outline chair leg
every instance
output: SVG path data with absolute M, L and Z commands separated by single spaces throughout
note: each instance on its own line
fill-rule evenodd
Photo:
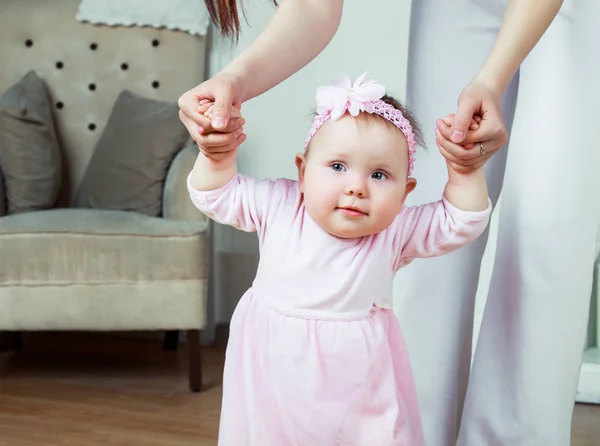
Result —
M 179 339 L 179 330 L 172 330 L 170 331 L 166 331 L 164 335 L 164 339 L 163 348 L 164 351 L 175 351 L 178 349 Z
M 9 336 L 7 332 L 0 332 L 0 353 L 2 353 L 11 349 L 11 343 L 9 339 Z
M 18 352 L 22 351 L 22 336 L 21 332 L 11 332 L 11 346 L 13 351 Z
M 10 351 L 17 352 L 22 351 L 22 337 L 21 332 L 0 332 L 0 352 Z
M 187 330 L 187 344 L 189 359 L 189 387 L 192 392 L 200 392 L 202 385 L 202 363 L 201 359 L 200 336 L 199 330 Z

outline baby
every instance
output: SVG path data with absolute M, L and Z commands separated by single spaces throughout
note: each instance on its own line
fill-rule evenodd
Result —
M 422 445 L 424 441 L 411 369 L 401 329 L 390 307 L 390 289 L 395 272 L 415 259 L 444 255 L 476 239 L 486 228 L 491 210 L 483 167 L 470 173 L 457 173 L 448 162 L 449 179 L 443 197 L 436 202 L 414 207 L 404 206 L 407 195 L 418 185 L 412 174 L 420 132 L 414 119 L 400 103 L 385 94 L 385 87 L 363 75 L 353 83 L 346 78 L 317 89 L 317 112 L 302 152 L 296 155 L 298 180 L 255 180 L 237 173 L 235 155 L 215 161 L 200 153 L 188 180 L 189 195 L 197 208 L 217 222 L 258 233 L 261 257 L 255 281 L 239 302 L 232 319 L 224 374 L 223 400 L 219 441 L 220 446 Z

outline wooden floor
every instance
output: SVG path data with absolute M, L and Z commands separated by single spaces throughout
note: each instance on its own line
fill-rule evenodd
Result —
M 206 388 L 202 393 L 193 394 L 188 390 L 185 351 L 163 352 L 159 342 L 126 340 L 102 335 L 68 334 L 32 334 L 24 338 L 24 350 L 17 354 L 10 353 L 0 354 L 0 446 L 50 446 L 59 445 L 82 446 L 216 446 L 221 393 L 221 378 L 223 359 L 223 349 L 209 349 L 204 351 L 204 373 Z M 571 446 L 598 446 L 600 442 L 600 406 L 575 406 Z

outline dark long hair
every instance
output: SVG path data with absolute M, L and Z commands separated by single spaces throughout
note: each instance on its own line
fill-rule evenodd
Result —
M 241 13 L 244 15 L 243 7 L 240 0 L 240 6 L 238 7 L 238 0 L 205 0 L 205 4 L 209 12 L 212 22 L 220 29 L 221 33 L 237 41 L 239 37 L 240 29 L 240 14 L 239 10 L 242 9 Z M 277 0 L 273 0 L 273 4 L 277 5 Z

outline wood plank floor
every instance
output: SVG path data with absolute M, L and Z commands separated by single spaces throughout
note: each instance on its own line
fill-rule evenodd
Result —
M 223 362 L 223 350 L 219 348 L 204 350 L 204 372 L 206 388 L 202 393 L 194 394 L 188 391 L 185 351 L 163 352 L 159 342 L 122 339 L 104 335 L 50 333 L 46 334 L 30 334 L 24 337 L 24 350 L 19 354 L 8 353 L 0 354 L 0 446 L 94 446 L 98 445 L 119 446 L 216 446 L 221 393 L 221 377 Z M 572 446 L 598 446 L 600 442 L 600 406 L 576 405 L 572 433 Z

